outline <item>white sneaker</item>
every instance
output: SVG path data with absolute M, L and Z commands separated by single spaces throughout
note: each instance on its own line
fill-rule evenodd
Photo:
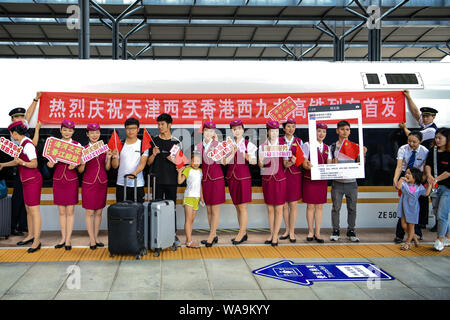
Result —
M 438 239 L 437 239 L 434 244 L 433 247 L 434 249 L 438 251 L 442 251 L 444 248 L 444 243 L 442 242 Z

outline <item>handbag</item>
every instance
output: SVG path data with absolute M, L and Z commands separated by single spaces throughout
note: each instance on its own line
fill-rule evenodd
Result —
M 0 181 L 0 199 L 2 199 L 6 197 L 8 193 L 8 189 L 6 185 L 6 181 L 3 179 L 1 180 Z

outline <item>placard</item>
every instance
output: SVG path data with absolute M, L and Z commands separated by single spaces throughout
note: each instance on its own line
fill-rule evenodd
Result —
M 43 156 L 55 163 L 60 162 L 66 163 L 70 165 L 79 165 L 81 162 L 82 153 L 84 148 L 81 146 L 53 137 L 48 137 L 44 147 Z
M 178 152 L 180 149 L 180 147 L 176 144 L 174 144 L 170 151 L 171 156 L 175 157 Z
M 96 143 L 82 150 L 82 159 L 84 163 L 86 163 L 94 158 L 107 151 L 110 150 L 108 145 L 105 145 L 103 141 L 101 140 Z
M 1 137 L 0 140 L 0 150 L 12 157 L 15 158 L 19 157 L 19 156 L 22 151 L 23 147 L 17 145 L 10 140 L 3 137 Z
M 263 151 L 262 153 L 263 157 L 267 158 L 286 157 L 292 157 L 292 153 L 288 145 L 276 145 L 272 146 L 266 145 L 263 147 Z
M 216 161 L 220 160 L 224 157 L 234 149 L 234 144 L 231 138 L 227 136 L 227 138 L 224 142 L 219 143 L 217 147 L 207 153 L 207 156 L 213 160 Z
M 297 106 L 293 99 L 290 97 L 288 97 L 285 99 L 280 103 L 272 109 L 270 110 L 268 114 L 271 119 L 275 121 L 281 122 L 287 120 L 289 115 L 296 111 Z
M 310 152 L 310 160 L 312 164 L 311 175 L 312 180 L 348 179 L 365 178 L 364 163 L 363 142 L 362 119 L 361 104 L 343 104 L 345 105 L 316 106 L 308 108 L 309 119 L 308 123 L 309 131 L 310 150 L 317 150 L 318 144 L 316 134 L 316 122 L 325 122 L 330 123 L 330 119 L 334 123 L 344 120 L 356 119 L 357 123 L 358 131 L 358 137 L 349 135 L 349 140 L 354 142 L 359 141 L 359 162 L 355 162 L 331 164 L 318 164 L 318 157 L 317 152 Z M 351 124 L 352 129 L 356 124 Z

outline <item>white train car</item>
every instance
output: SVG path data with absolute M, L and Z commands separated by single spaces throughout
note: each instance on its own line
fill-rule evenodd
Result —
M 0 119 L 0 135 L 8 136 L 7 128 L 10 122 L 8 111 L 15 107 L 28 107 L 37 91 L 60 92 L 143 93 L 291 93 L 383 91 L 409 89 L 414 100 L 419 107 L 429 106 L 439 110 L 435 123 L 440 127 L 450 127 L 450 63 L 384 63 L 346 62 L 342 63 L 275 61 L 271 62 L 249 61 L 157 61 L 66 60 L 0 60 L 2 71 L 0 109 L 3 115 Z M 357 228 L 395 227 L 398 196 L 391 183 L 396 149 L 403 139 L 397 123 L 363 124 L 365 146 L 369 148 L 366 167 L 366 179 L 359 179 L 359 184 Z M 59 230 L 58 212 L 52 201 L 51 179 L 47 179 L 43 189 L 41 207 L 43 219 L 43 230 Z M 268 228 L 268 221 L 261 188 L 256 182 L 253 188 L 253 201 L 249 206 L 249 228 Z M 228 193 L 227 200 L 221 209 L 220 228 L 237 228 L 236 213 Z M 184 148 L 191 143 L 186 141 L 192 136 L 193 125 L 177 125 L 176 120 L 173 126 L 175 135 L 184 137 Z M 206 209 L 200 208 L 193 228 L 208 229 Z M 75 230 L 85 230 L 84 211 L 78 204 L 75 211 Z M 331 198 L 328 192 L 328 201 L 324 208 L 323 228 L 331 227 Z M 179 188 L 177 212 L 178 229 L 183 229 L 184 213 L 180 204 L 184 188 Z M 306 228 L 305 210 L 307 205 L 300 202 L 297 228 Z M 400 76 L 392 82 L 386 80 L 385 74 L 413 74 L 418 83 L 411 83 L 410 79 Z M 389 160 L 377 174 L 372 173 L 378 154 Z M 57 126 L 44 124 L 41 133 L 44 141 L 46 136 L 57 133 Z M 409 128 L 419 127 L 406 107 L 406 121 Z M 298 133 L 303 140 L 308 140 L 306 125 L 298 125 Z M 108 191 L 108 204 L 115 202 L 115 190 L 112 183 Z M 378 74 L 379 84 L 371 84 L 365 73 Z M 346 218 L 346 204 L 341 208 L 341 224 L 345 228 Z M 156 123 L 142 126 L 150 129 L 151 134 L 156 134 Z M 261 125 L 246 125 L 247 131 L 265 127 Z M 262 134 L 248 131 L 249 138 L 253 140 Z M 31 128 L 36 124 L 38 111 L 36 111 L 30 123 Z M 226 135 L 227 125 L 218 125 Z M 123 127 L 103 124 L 103 128 Z M 103 219 L 102 229 L 106 229 L 106 219 Z M 330 126 L 330 139 L 334 131 Z M 430 224 L 435 218 L 430 214 Z M 79 135 L 84 136 L 83 130 L 79 130 Z M 108 140 L 108 133 L 101 137 Z M 326 139 L 326 143 L 334 142 Z

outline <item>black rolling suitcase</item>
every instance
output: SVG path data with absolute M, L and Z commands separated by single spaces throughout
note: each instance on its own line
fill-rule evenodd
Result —
M 0 237 L 5 237 L 5 239 L 8 239 L 10 235 L 11 229 L 11 206 L 12 208 L 11 200 L 11 196 L 7 195 L 7 196 L 1 199 L 0 200 Z
M 108 247 L 111 258 L 116 254 L 132 254 L 136 255 L 136 259 L 140 259 L 140 257 L 148 253 L 145 243 L 145 226 L 147 222 L 143 203 L 137 203 L 137 177 L 132 175 L 125 175 L 124 178 L 124 201 L 109 206 L 107 211 L 108 223 Z M 134 176 L 134 201 L 126 200 L 127 178 L 130 176 Z

